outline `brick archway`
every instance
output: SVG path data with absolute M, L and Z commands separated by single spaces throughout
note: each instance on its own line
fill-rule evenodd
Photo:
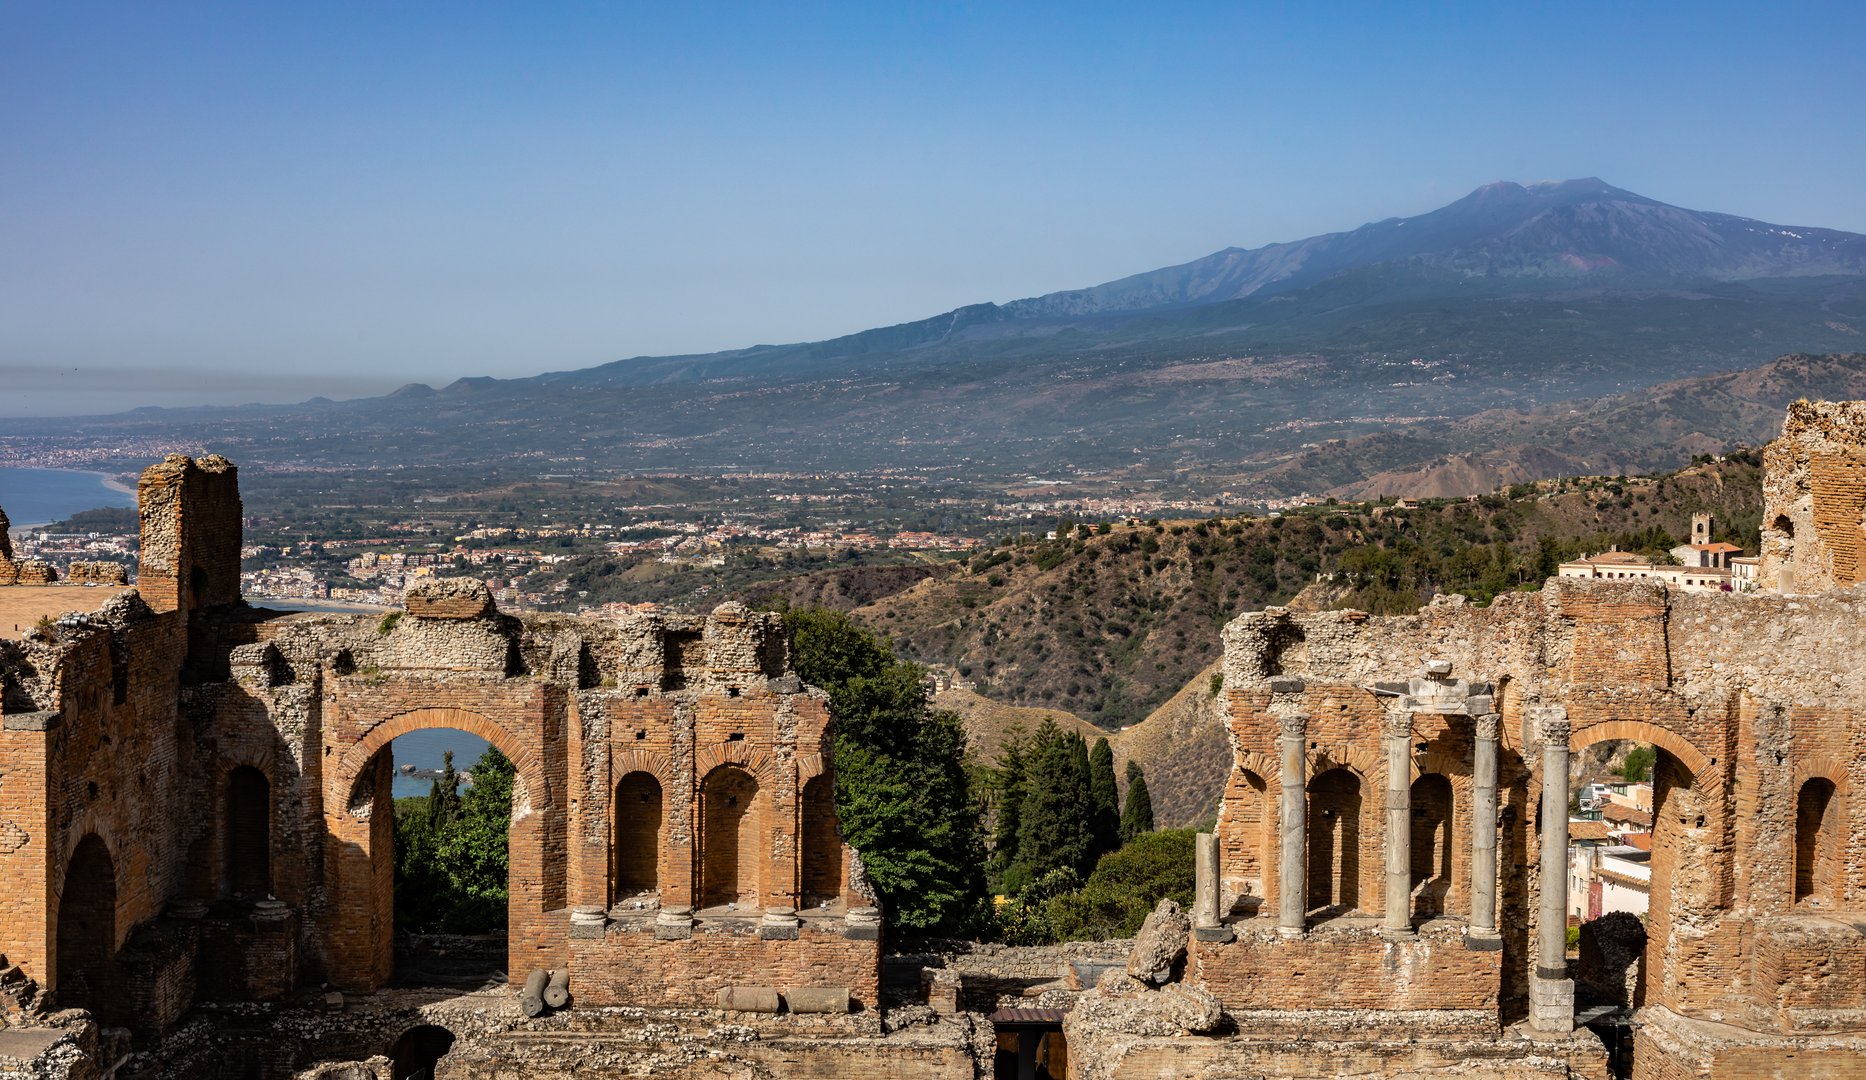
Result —
M 446 729 L 461 730 L 485 740 L 512 761 L 529 797 L 531 811 L 542 811 L 552 806 L 552 795 L 538 748 L 528 745 L 523 738 L 501 725 L 477 713 L 457 708 L 420 708 L 389 717 L 376 724 L 342 755 L 337 772 L 345 792 L 350 791 L 376 753 L 401 736 L 423 730 Z
M 1717 784 L 1712 768 L 1713 759 L 1684 737 L 1662 726 L 1646 721 L 1620 720 L 1606 720 L 1579 728 L 1570 736 L 1570 751 L 1577 752 L 1600 742 L 1623 741 L 1650 744 L 1670 754 L 1691 773 L 1697 783 L 1705 785 Z
M 397 713 L 369 724 L 325 773 L 326 883 L 333 895 L 332 914 L 318 936 L 332 985 L 350 992 L 372 992 L 392 977 L 394 965 L 394 825 L 388 809 L 393 766 L 387 751 L 394 739 L 421 730 L 452 729 L 478 736 L 507 756 L 514 764 L 513 811 L 508 836 L 507 969 L 512 972 L 554 966 L 562 961 L 561 931 L 555 926 L 552 909 L 561 907 L 564 863 L 561 845 L 561 815 L 554 813 L 553 790 L 537 738 L 526 736 L 475 711 L 452 707 L 421 707 Z M 559 846 L 555 856 L 550 850 L 554 829 Z

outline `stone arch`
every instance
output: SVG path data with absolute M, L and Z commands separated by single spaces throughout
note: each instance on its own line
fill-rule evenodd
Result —
M 753 749 L 745 740 L 729 740 L 697 750 L 695 757 L 695 774 L 704 777 L 723 765 L 734 765 L 753 776 L 764 786 L 770 785 L 775 757 L 768 749 Z
M 1608 741 L 1625 741 L 1649 744 L 1672 755 L 1701 783 L 1714 782 L 1716 777 L 1711 767 L 1712 759 L 1684 737 L 1662 726 L 1647 721 L 1607 720 L 1577 728 L 1570 737 L 1570 751 L 1577 752 L 1596 743 Z
M 818 772 L 801 783 L 798 804 L 798 830 L 800 853 L 799 882 L 800 903 L 805 907 L 836 903 L 841 895 L 845 870 L 842 839 L 838 827 L 833 776 L 826 772 Z
M 1841 898 L 1844 881 L 1844 850 L 1846 839 L 1846 808 L 1843 794 L 1833 780 L 1823 776 L 1811 776 L 1796 787 L 1795 857 L 1791 896 L 1795 903 L 1820 907 L 1836 905 Z
M 614 894 L 616 899 L 659 893 L 661 885 L 662 832 L 665 814 L 664 785 L 653 772 L 636 769 L 625 772 L 617 784 L 613 802 L 614 818 L 614 839 L 612 847 Z
M 223 785 L 223 829 L 221 895 L 240 900 L 262 900 L 272 895 L 272 838 L 273 808 L 272 785 L 265 773 L 251 765 L 240 765 L 228 770 Z
M 699 789 L 700 811 L 700 907 L 733 906 L 742 910 L 758 910 L 761 903 L 764 865 L 770 855 L 765 845 L 768 792 L 752 771 L 733 761 L 719 763 L 705 773 Z
M 428 729 L 456 729 L 478 736 L 497 748 L 512 761 L 529 797 L 529 809 L 537 812 L 552 806 L 552 793 L 542 766 L 540 752 L 517 734 L 478 713 L 456 708 L 419 708 L 392 716 L 374 725 L 344 753 L 337 774 L 353 784 L 376 754 L 402 735 Z M 515 794 L 515 809 L 520 805 Z
M 1350 768 L 1336 766 L 1314 775 L 1308 783 L 1308 892 L 1307 905 L 1310 910 L 1324 909 L 1334 914 L 1358 909 L 1361 902 L 1361 820 L 1363 812 L 1363 778 Z
M 1425 773 L 1413 782 L 1410 795 L 1411 815 L 1410 853 L 1411 857 L 1411 886 L 1415 914 L 1421 919 L 1446 914 L 1457 859 L 1456 812 L 1457 801 L 1452 780 L 1440 773 Z
M 554 807 L 553 790 L 535 739 L 469 710 L 447 706 L 410 709 L 366 725 L 361 737 L 340 754 L 325 774 L 325 883 L 334 895 L 316 941 L 331 985 L 348 992 L 371 993 L 392 977 L 394 968 L 393 821 L 388 811 L 393 773 L 388 747 L 396 738 L 420 730 L 455 729 L 481 737 L 511 760 L 515 769 L 508 840 L 507 971 L 559 966 L 563 961 L 562 933 L 549 914 L 565 906 L 567 866 L 561 839 L 552 847 L 552 834 L 563 827 Z
M 88 1008 L 103 1022 L 115 1025 L 124 1023 L 123 996 L 117 961 L 119 930 L 117 920 L 118 887 L 114 854 L 101 836 L 88 831 L 77 839 L 66 862 L 58 899 L 53 990 L 60 1008 Z

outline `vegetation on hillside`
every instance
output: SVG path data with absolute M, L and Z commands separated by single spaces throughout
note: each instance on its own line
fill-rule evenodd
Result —
M 1570 478 L 1469 500 L 1430 500 L 1406 509 L 1392 503 L 1312 506 L 1278 516 L 1123 524 L 1106 533 L 1062 527 L 1054 541 L 1022 535 L 968 560 L 963 568 L 855 610 L 858 620 L 894 638 L 906 655 L 948 666 L 978 683 L 980 693 L 1014 704 L 1065 709 L 1108 730 L 1138 722 L 1217 657 L 1221 626 L 1243 611 L 1286 602 L 1319 579 L 1337 585 L 1337 604 L 1385 614 L 1412 611 L 1438 593 L 1459 592 L 1482 604 L 1505 591 L 1538 587 L 1562 560 L 1612 547 L 1661 553 L 1687 534 L 1692 512 L 1714 512 L 1720 536 L 1753 549 L 1760 520 L 1759 455 L 1747 452 L 1658 479 Z

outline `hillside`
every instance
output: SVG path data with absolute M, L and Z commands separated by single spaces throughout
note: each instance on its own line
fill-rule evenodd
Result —
M 1852 399 L 1866 397 L 1866 353 L 1785 355 L 1759 367 L 1672 381 L 1638 391 L 1526 410 L 1488 410 L 1450 423 L 1410 425 L 1308 451 L 1273 469 L 1266 479 L 1277 486 L 1323 490 L 1343 498 L 1452 496 L 1486 492 L 1502 485 L 1564 474 L 1650 472 L 1679 467 L 1693 455 L 1718 452 L 1735 444 L 1759 445 L 1777 434 L 1786 405 L 1799 398 Z
M 1322 574 L 1338 574 L 1355 586 L 1339 603 L 1377 610 L 1408 610 L 1437 591 L 1463 591 L 1481 600 L 1500 589 L 1539 584 L 1559 558 L 1620 543 L 1632 547 L 1686 534 L 1692 512 L 1715 512 L 1726 534 L 1753 547 L 1762 505 L 1757 457 L 1740 455 L 1651 480 L 1596 479 L 1521 486 L 1515 496 L 1430 503 L 1411 511 L 1368 505 L 1314 507 L 1282 517 L 1123 525 L 1105 534 L 1000 549 L 971 558 L 962 568 L 854 609 L 855 618 L 885 634 L 910 658 L 950 668 L 977 682 L 980 694 L 1008 704 L 1066 710 L 1107 730 L 1137 723 L 1189 683 L 1219 655 L 1219 629 L 1237 613 L 1287 601 Z
M 829 341 L 763 346 L 701 356 L 640 358 L 520 379 L 468 378 L 360 401 L 205 409 L 148 409 L 110 417 L 10 423 L 7 441 L 43 453 L 116 453 L 105 467 L 128 466 L 149 442 L 226 453 L 247 466 L 335 471 L 447 466 L 478 484 L 499 469 L 597 479 L 621 471 L 917 469 L 999 479 L 1043 471 L 1159 477 L 1222 473 L 1257 491 L 1323 490 L 1443 454 L 1531 445 L 1503 428 L 1484 445 L 1447 439 L 1449 421 L 1503 408 L 1528 416 L 1547 404 L 1760 364 L 1787 351 L 1855 348 L 1866 325 L 1866 237 L 1678 208 L 1591 179 L 1544 185 L 1492 184 L 1434 212 L 1249 250 L 1227 248 L 1193 261 L 1090 287 L 1002 303 L 982 303 Z M 1401 444 L 1371 446 L 1360 462 L 1303 463 L 1306 446 L 1394 431 Z

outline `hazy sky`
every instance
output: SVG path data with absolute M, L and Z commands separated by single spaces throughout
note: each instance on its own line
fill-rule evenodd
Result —
M 0 0 L 0 373 L 0 416 L 214 400 L 283 400 L 373 392 L 400 382 L 577 368 L 624 357 L 812 339 L 1105 280 L 1197 257 L 1227 245 L 1253 246 L 1434 208 L 1489 180 L 1594 176 L 1677 205 L 1866 232 L 1866 4 L 1109 5 L 336 3 L 104 4 Z

